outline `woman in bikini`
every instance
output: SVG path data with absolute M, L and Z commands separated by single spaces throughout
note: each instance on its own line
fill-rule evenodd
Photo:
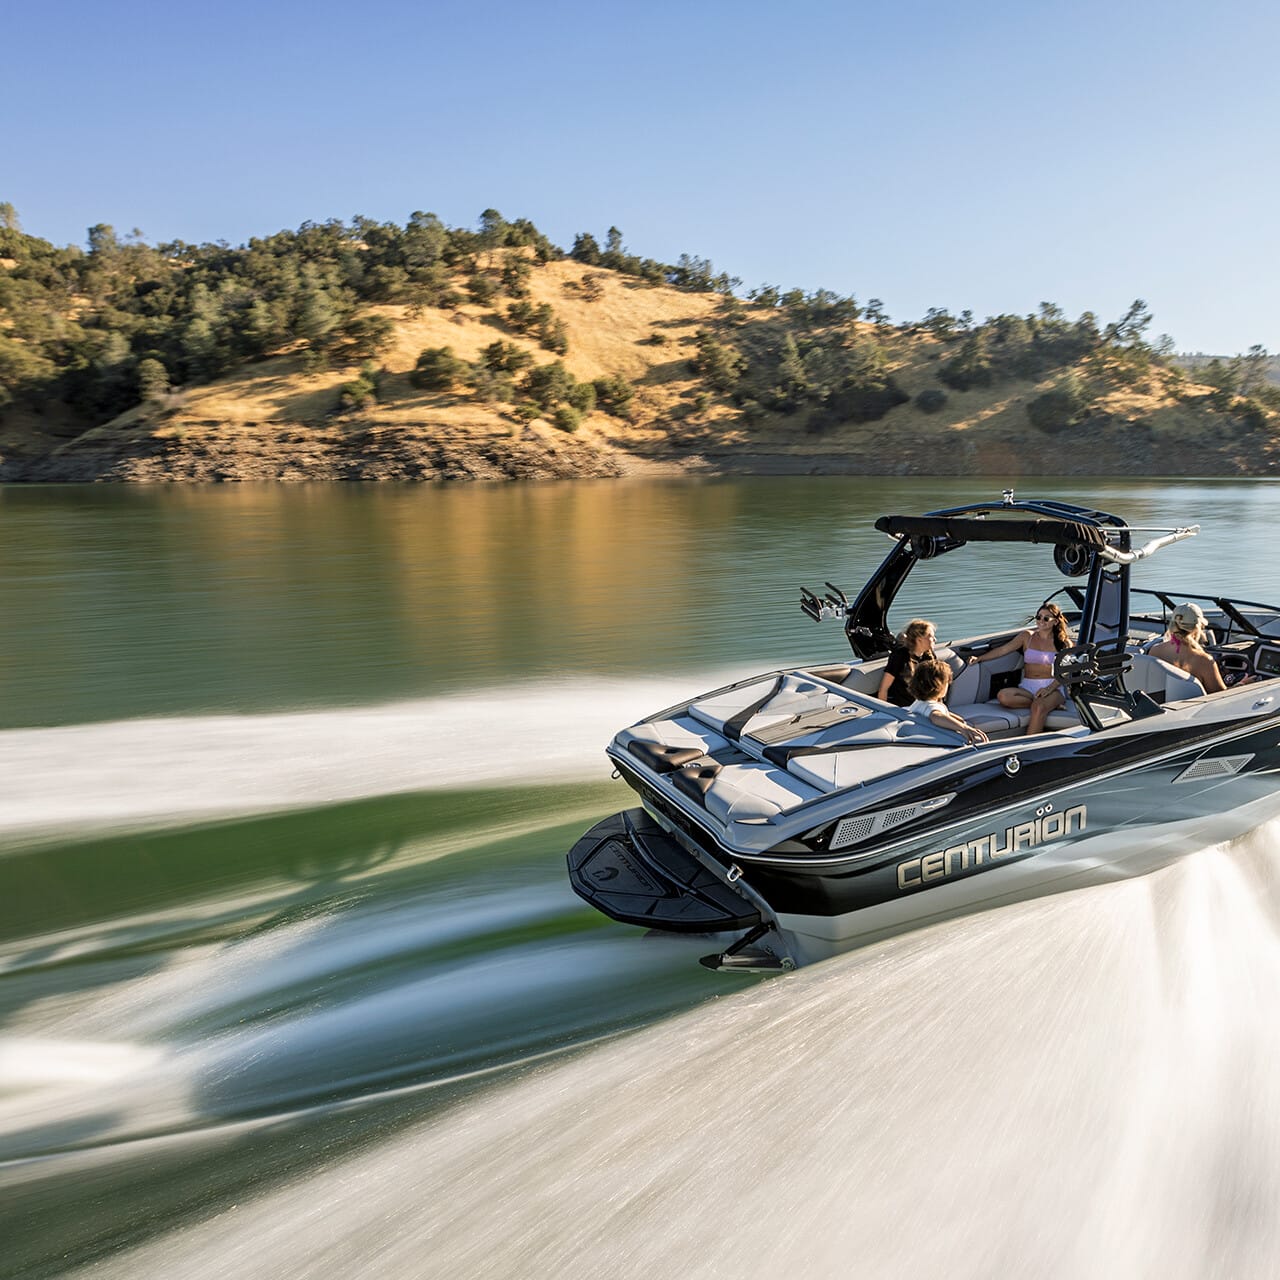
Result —
M 1168 662 L 1198 679 L 1207 693 L 1219 692 L 1227 687 L 1214 659 L 1203 646 L 1202 642 L 1207 623 L 1204 613 L 1196 604 L 1189 602 L 1178 606 L 1172 613 L 1167 640 L 1150 648 L 1150 655 Z
M 1006 644 L 970 659 L 971 663 L 980 663 L 1021 650 L 1024 663 L 1021 683 L 1017 686 L 1000 690 L 996 698 L 1005 707 L 1018 710 L 1030 708 L 1030 720 L 1027 730 L 1028 736 L 1044 731 L 1046 718 L 1053 711 L 1065 706 L 1066 700 L 1059 683 L 1054 677 L 1054 666 L 1058 653 L 1071 646 L 1065 618 L 1057 605 L 1047 602 L 1036 611 L 1034 627 L 1022 631 Z

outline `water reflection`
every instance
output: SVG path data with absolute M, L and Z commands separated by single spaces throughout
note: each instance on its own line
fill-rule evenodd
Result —
M 871 524 L 884 511 L 915 511 L 995 494 L 992 481 L 818 478 L 620 481 L 440 488 L 415 486 L 176 487 L 159 490 L 48 487 L 0 489 L 0 724 L 51 724 L 184 711 L 259 710 L 400 698 L 549 673 L 588 672 L 615 674 L 816 660 L 844 651 L 837 629 L 814 630 L 794 606 L 798 583 L 859 586 L 888 547 Z M 1217 584 L 1219 561 L 1230 548 L 1265 541 L 1278 501 L 1265 483 L 1044 482 L 1047 497 L 1115 506 L 1135 521 L 1203 521 L 1205 535 L 1139 572 L 1205 589 Z M 944 572 L 913 580 L 898 613 L 924 612 L 968 632 L 1019 619 L 1039 598 L 1032 582 L 994 558 L 963 587 Z M 1241 564 L 1241 593 L 1280 596 L 1280 568 Z M 1060 584 L 1046 564 L 1044 588 Z

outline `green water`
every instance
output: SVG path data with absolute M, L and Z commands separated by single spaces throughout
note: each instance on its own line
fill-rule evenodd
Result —
M 455 487 L 11 488 L 0 490 L 0 1247 L 0 1274 L 31 1277 L 102 1265 L 126 1274 L 189 1274 L 176 1260 L 232 1214 L 315 1179 L 312 1205 L 324 1205 L 323 1169 L 391 1147 L 405 1127 L 480 1123 L 512 1088 L 591 1063 L 621 1036 L 642 1039 L 685 1011 L 749 1010 L 782 985 L 710 974 L 695 963 L 709 941 L 655 938 L 599 918 L 567 890 L 562 854 L 593 819 L 630 803 L 602 759 L 607 736 L 637 715 L 734 674 L 846 652 L 837 624 L 816 627 L 797 609 L 798 586 L 859 585 L 889 548 L 873 519 L 995 495 L 999 485 L 970 482 L 794 478 Z M 1115 509 L 1137 524 L 1202 522 L 1203 534 L 1140 567 L 1136 583 L 1280 601 L 1280 565 L 1268 552 L 1280 502 L 1271 483 L 1113 481 L 1034 485 L 1040 495 Z M 933 617 L 944 637 L 1019 622 L 1061 582 L 1041 548 L 1025 562 L 973 548 L 973 575 L 958 581 L 947 559 L 922 568 L 893 618 Z M 276 1244 L 244 1273 L 305 1274 L 307 1232 L 275 1218 Z M 367 1268 L 367 1274 L 482 1274 L 463 1246 L 430 1266 Z M 747 1069 L 750 1079 L 780 1051 L 765 1035 Z M 656 1089 L 665 1067 L 640 1059 Z M 636 1174 L 657 1186 L 660 1161 Z

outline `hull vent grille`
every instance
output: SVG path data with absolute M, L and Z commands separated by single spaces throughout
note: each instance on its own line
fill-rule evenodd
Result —
M 1247 755 L 1217 757 L 1202 759 L 1191 764 L 1173 780 L 1177 783 L 1199 781 L 1230 776 L 1239 772 L 1255 757 L 1251 754 Z
M 865 838 L 871 834 L 874 828 L 876 819 L 874 814 L 844 819 L 837 826 L 832 841 L 832 848 L 841 848 Z
M 955 793 L 948 793 L 909 805 L 868 814 L 852 816 L 841 820 L 835 827 L 829 848 L 833 851 L 847 847 L 947 805 L 955 798 Z

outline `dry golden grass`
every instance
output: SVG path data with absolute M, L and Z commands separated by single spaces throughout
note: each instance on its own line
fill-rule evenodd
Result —
M 549 304 L 564 326 L 569 344 L 563 363 L 579 381 L 620 374 L 637 388 L 628 421 L 597 411 L 582 421 L 578 441 L 657 457 L 679 451 L 729 456 L 734 450 L 745 454 L 860 459 L 904 457 L 926 470 L 931 448 L 971 457 L 996 470 L 1035 458 L 1046 442 L 1027 423 L 1026 403 L 1052 386 L 1059 376 L 960 392 L 948 389 L 942 411 L 926 415 L 913 402 L 922 390 L 939 387 L 936 370 L 955 348 L 929 335 L 882 331 L 891 371 L 910 400 L 877 422 L 841 424 L 814 434 L 802 416 L 759 415 L 749 423 L 727 400 L 710 397 L 688 368 L 698 330 L 713 324 L 724 301 L 718 295 L 686 293 L 563 259 L 530 270 L 530 301 Z M 204 385 L 173 393 L 162 405 L 140 406 L 93 431 L 81 440 L 141 437 L 180 440 L 213 434 L 230 444 L 258 433 L 327 432 L 348 424 L 447 439 L 511 437 L 555 443 L 565 437 L 547 423 L 522 424 L 509 405 L 487 403 L 460 386 L 451 392 L 423 392 L 408 378 L 422 350 L 448 346 L 462 360 L 473 361 L 495 340 L 515 343 L 542 364 L 558 359 L 530 338 L 512 332 L 502 318 L 511 300 L 500 296 L 490 308 L 468 304 L 451 311 L 430 309 L 412 315 L 402 305 L 370 308 L 393 322 L 393 340 L 377 360 L 382 372 L 381 401 L 344 418 L 337 410 L 341 387 L 360 372 L 358 359 L 308 372 L 301 345 Z M 1184 386 L 1177 397 L 1168 376 L 1157 373 L 1145 389 L 1112 390 L 1096 407 L 1120 423 L 1140 423 L 1164 440 L 1194 442 L 1207 416 L 1194 402 L 1198 389 Z M 20 444 L 27 445 L 40 425 L 23 421 Z
M 581 381 L 618 374 L 637 386 L 635 421 L 627 424 L 597 412 L 582 425 L 585 436 L 603 439 L 665 437 L 665 419 L 682 394 L 695 384 L 687 363 L 695 348 L 693 334 L 712 317 L 720 299 L 712 295 L 683 293 L 561 260 L 531 272 L 530 301 L 549 304 L 566 327 L 569 349 L 563 363 Z M 382 401 L 359 411 L 360 421 L 383 426 L 430 426 L 448 430 L 507 435 L 520 429 L 505 405 L 490 405 L 464 392 L 425 392 L 413 387 L 408 377 L 423 349 L 449 346 L 460 359 L 475 361 L 483 349 L 498 340 L 515 343 L 542 364 L 558 359 L 531 339 L 511 331 L 491 309 L 466 303 L 455 311 L 428 309 L 413 317 L 404 306 L 378 306 L 369 309 L 394 321 L 394 339 L 377 361 L 385 371 Z M 307 372 L 300 352 L 290 352 L 238 370 L 210 384 L 189 389 L 165 425 L 169 431 L 185 423 L 220 423 L 232 430 L 260 423 L 320 426 L 332 419 L 342 386 L 358 375 L 360 360 L 335 365 L 322 372 Z M 146 428 L 154 423 L 154 412 L 134 409 L 107 426 L 114 431 Z M 598 278 L 602 293 L 590 302 L 576 288 L 587 274 Z M 665 336 L 661 346 L 646 342 L 655 332 Z

